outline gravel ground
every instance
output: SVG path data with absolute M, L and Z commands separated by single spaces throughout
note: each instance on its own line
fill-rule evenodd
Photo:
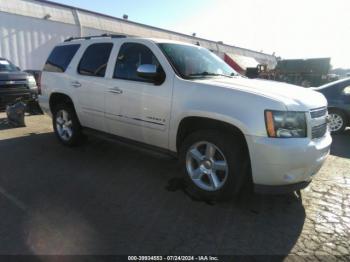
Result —
M 179 169 L 177 161 L 169 157 L 115 142 L 92 138 L 81 148 L 66 149 L 57 142 L 52 132 L 50 119 L 45 116 L 31 116 L 26 118 L 27 128 L 11 129 L 6 122 L 4 114 L 0 114 L 0 205 L 2 216 L 0 223 L 0 254 L 153 254 L 279 255 L 288 256 L 289 260 L 332 259 L 345 260 L 350 258 L 350 129 L 343 135 L 335 137 L 331 155 L 308 189 L 303 191 L 301 198 L 293 194 L 282 196 L 266 196 L 245 194 L 240 198 L 229 203 L 206 203 L 193 200 L 185 192 L 178 177 Z

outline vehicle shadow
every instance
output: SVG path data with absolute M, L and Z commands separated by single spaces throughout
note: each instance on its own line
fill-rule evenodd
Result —
M 346 129 L 342 134 L 333 136 L 333 142 L 331 150 L 331 153 L 332 155 L 344 158 L 350 158 L 350 129 Z
M 70 149 L 62 146 L 57 142 L 52 133 L 47 133 L 0 141 L 0 147 L 4 153 L 0 159 L 0 194 L 0 206 L 4 203 L 11 204 L 21 210 L 21 213 L 3 211 L 4 217 L 0 222 L 0 243 L 10 243 L 0 247 L 0 254 L 25 254 L 29 253 L 38 254 L 134 254 L 169 254 L 244 255 L 288 255 L 293 248 L 301 233 L 305 219 L 305 211 L 301 201 L 293 195 L 281 196 L 263 196 L 246 193 L 234 201 L 223 203 L 209 203 L 194 201 L 180 190 L 168 190 L 169 181 L 178 176 L 180 171 L 176 160 L 169 157 L 117 143 L 92 138 L 82 147 Z M 21 226 L 12 224 L 19 220 L 20 215 Z

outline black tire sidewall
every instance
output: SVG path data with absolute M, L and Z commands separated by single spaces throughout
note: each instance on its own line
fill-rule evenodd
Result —
M 82 136 L 81 127 L 79 121 L 77 117 L 74 109 L 72 105 L 66 104 L 60 104 L 56 106 L 55 107 L 52 120 L 53 120 L 53 126 L 55 134 L 57 138 L 63 145 L 71 147 L 74 146 L 79 145 L 81 141 Z M 72 137 L 68 140 L 63 140 L 58 133 L 56 125 L 56 122 L 57 114 L 60 110 L 64 110 L 68 113 L 70 118 L 71 118 L 72 124 L 72 129 L 73 133 Z
M 247 156 L 241 141 L 236 141 L 233 136 L 225 133 L 211 130 L 204 130 L 202 131 L 198 131 L 189 135 L 182 144 L 180 151 L 180 162 L 183 172 L 184 179 L 186 183 L 187 189 L 190 193 L 203 200 L 228 200 L 239 193 L 246 179 L 245 175 L 247 175 L 244 169 L 248 160 Z M 220 149 L 224 155 L 228 164 L 229 174 L 224 186 L 218 190 L 212 192 L 203 190 L 194 184 L 187 171 L 186 162 L 187 151 L 195 144 L 202 141 L 210 142 Z

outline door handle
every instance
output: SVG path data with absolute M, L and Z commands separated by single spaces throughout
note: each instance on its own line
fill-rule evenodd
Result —
M 115 94 L 123 94 L 123 90 L 122 90 L 118 88 L 113 88 L 109 89 L 109 92 Z
M 73 87 L 78 88 L 82 86 L 82 84 L 80 82 L 76 81 L 75 81 L 71 83 Z

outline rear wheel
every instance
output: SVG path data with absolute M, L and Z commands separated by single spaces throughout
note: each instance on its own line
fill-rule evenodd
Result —
M 329 112 L 329 118 L 330 122 L 329 125 L 330 131 L 334 134 L 339 134 L 343 132 L 345 130 L 347 121 L 346 117 L 344 113 L 338 110 L 330 109 Z
M 198 131 L 189 135 L 185 140 L 180 151 L 180 160 L 184 170 L 184 174 L 187 187 L 191 193 L 204 200 L 225 200 L 231 198 L 240 191 L 248 175 L 245 169 L 245 163 L 248 159 L 242 141 L 236 141 L 233 136 L 225 133 L 209 130 Z
M 80 124 L 74 109 L 72 105 L 68 104 L 61 104 L 56 106 L 55 105 L 55 109 L 53 113 L 53 125 L 56 136 L 63 145 L 70 146 L 74 146 L 79 145 L 82 141 L 82 137 L 83 137 Z

